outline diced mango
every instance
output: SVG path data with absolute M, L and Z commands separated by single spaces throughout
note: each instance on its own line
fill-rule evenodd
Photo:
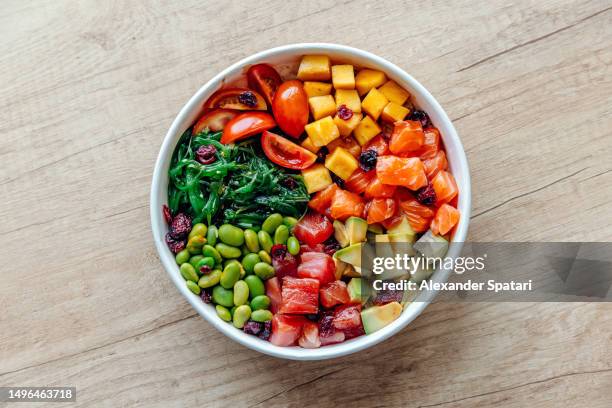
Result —
M 358 158 L 361 153 L 362 149 L 361 147 L 353 137 L 349 136 L 347 137 L 341 137 L 333 141 L 326 146 L 329 152 L 332 153 L 336 148 L 341 147 L 345 149 L 355 157 Z
M 345 149 L 341 147 L 337 147 L 333 152 L 328 155 L 325 161 L 325 167 L 344 180 L 347 180 L 358 167 L 359 165 L 357 159 Z
M 408 91 L 405 90 L 401 87 L 395 82 L 389 79 L 383 86 L 378 89 L 389 101 L 399 104 L 397 105 L 403 105 L 410 95 Z
M 385 121 L 392 122 L 399 121 L 403 120 L 410 111 L 409 109 L 394 102 L 389 102 L 383 110 L 382 115 L 382 120 Z
M 316 96 L 308 99 L 308 101 L 312 115 L 315 120 L 318 120 L 326 116 L 330 116 L 336 114 L 336 105 L 333 96 L 329 95 L 323 96 Z
M 354 69 L 352 65 L 335 65 L 331 67 L 332 75 L 332 82 L 335 89 L 355 89 L 355 82 Z
M 329 57 L 322 55 L 305 55 L 302 59 L 298 69 L 297 78 L 304 81 L 323 81 L 331 79 L 330 65 L 330 61 Z
M 345 105 L 355 113 L 361 112 L 361 101 L 357 91 L 355 90 L 350 90 L 338 89 L 335 94 L 336 108 L 340 107 L 341 105 Z
M 361 113 L 354 113 L 350 119 L 346 120 L 340 119 L 337 115 L 333 118 L 338 128 L 341 136 L 345 137 L 350 135 L 360 122 L 363 116 Z
M 366 115 L 363 119 L 354 130 L 353 133 L 354 136 L 361 146 L 365 145 L 365 144 L 381 132 L 381 129 L 378 125 L 370 116 Z
M 362 109 L 371 116 L 374 120 L 378 119 L 384 108 L 388 103 L 389 101 L 380 91 L 373 87 L 362 102 Z
M 385 83 L 386 77 L 384 73 L 380 71 L 373 70 L 367 69 L 363 69 L 357 73 L 356 78 L 356 87 L 358 92 L 360 96 L 367 94 L 372 88 L 377 88 Z
M 305 128 L 307 134 L 314 146 L 324 146 L 326 145 L 340 136 L 339 130 L 337 126 L 330 115 L 306 125 Z
M 305 81 L 303 85 L 305 91 L 309 99 L 310 98 L 316 96 L 330 95 L 332 88 L 332 84 L 321 82 Z
M 313 153 L 317 153 L 320 148 L 321 147 L 317 146 L 314 145 L 309 137 L 307 137 L 301 144 L 301 146 L 310 151 Z
M 302 174 L 307 191 L 310 194 L 320 191 L 324 189 L 333 183 L 331 176 L 327 168 L 321 164 L 315 164 L 304 170 L 302 170 Z

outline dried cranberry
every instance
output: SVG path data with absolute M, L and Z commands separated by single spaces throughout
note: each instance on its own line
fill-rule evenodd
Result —
M 376 305 L 381 305 L 396 301 L 397 302 L 401 302 L 403 295 L 403 291 L 385 290 L 377 291 L 376 296 L 372 302 Z
M 421 204 L 428 205 L 433 205 L 436 201 L 436 195 L 435 191 L 431 185 L 432 184 L 428 184 L 428 185 L 417 190 L 416 194 L 416 198 Z
M 163 215 L 165 220 L 168 225 L 170 225 L 172 221 L 172 215 L 170 210 L 168 206 L 167 205 L 163 205 L 162 208 Z
M 170 232 L 165 235 L 165 240 L 170 250 L 175 254 L 185 249 L 186 245 L 186 241 L 183 239 L 176 239 L 172 236 Z
M 178 240 L 184 238 L 188 235 L 191 230 L 191 218 L 187 215 L 183 213 L 179 213 L 174 217 L 170 226 L 170 234 L 174 239 Z
M 210 290 L 206 289 L 204 289 L 203 291 L 202 289 L 200 296 L 203 302 L 208 304 L 211 303 L 212 303 L 212 293 Z
M 361 169 L 365 171 L 369 171 L 375 168 L 376 166 L 378 153 L 375 150 L 369 149 L 362 152 L 359 157 L 359 164 Z
M 431 125 L 431 122 L 429 117 L 427 113 L 421 110 L 413 110 L 409 116 L 409 120 L 415 121 L 419 121 L 420 122 L 422 127 L 425 128 Z
M 200 270 L 201 274 L 206 275 L 210 274 L 212 270 L 212 268 L 208 265 L 204 265 L 200 267 Z
M 256 106 L 257 106 L 257 99 L 254 93 L 250 91 L 246 91 L 241 93 L 238 97 L 238 101 L 243 104 L 247 106 L 252 108 Z
M 211 145 L 203 145 L 198 148 L 195 153 L 197 161 L 202 164 L 211 164 L 217 160 L 216 154 L 217 150 L 215 146 Z
M 336 184 L 341 188 L 344 189 L 345 185 L 345 184 L 344 180 L 332 172 L 330 172 L 332 180 Z
M 258 336 L 260 339 L 265 340 L 267 341 L 271 335 L 272 325 L 271 321 L 268 321 L 263 324 L 263 330 Z
M 341 104 L 337 109 L 338 117 L 343 120 L 349 120 L 353 115 L 353 111 L 344 104 Z
M 272 264 L 274 268 L 276 276 L 281 279 L 285 276 L 297 276 L 297 270 L 298 262 L 297 258 L 290 254 L 287 250 L 286 245 L 281 244 L 277 244 L 272 247 L 270 253 L 272 260 Z
M 391 137 L 394 129 L 394 125 L 391 123 L 387 122 L 383 122 L 382 127 L 382 136 L 387 142 Z
M 331 256 L 333 256 L 334 253 L 340 249 L 341 249 L 341 247 L 337 240 L 332 236 L 328 240 L 324 242 L 324 247 L 323 252 Z
M 258 335 L 263 329 L 263 325 L 264 324 L 250 320 L 244 324 L 243 329 L 244 333 L 252 335 Z
M 317 162 L 322 163 L 324 163 L 325 159 L 329 152 L 328 148 L 326 146 L 322 146 L 317 152 Z
M 285 177 L 282 182 L 283 186 L 291 190 L 297 188 L 298 184 L 296 180 L 292 177 Z

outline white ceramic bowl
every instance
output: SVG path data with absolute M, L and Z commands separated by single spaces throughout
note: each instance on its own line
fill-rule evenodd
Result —
M 335 62 L 350 63 L 360 67 L 366 67 L 380 70 L 410 92 L 416 105 L 428 113 L 434 125 L 440 130 L 445 146 L 450 168 L 457 182 L 459 190 L 458 207 L 462 215 L 453 240 L 456 244 L 451 246 L 448 256 L 457 256 L 467 235 L 471 206 L 471 189 L 468 163 L 460 140 L 453 125 L 445 112 L 436 100 L 421 84 L 399 67 L 374 54 L 347 46 L 321 43 L 287 45 L 266 50 L 248 57 L 226 68 L 198 90 L 182 109 L 174 120 L 165 137 L 155 165 L 150 198 L 151 223 L 156 247 L 163 265 L 177 288 L 199 314 L 218 330 L 230 338 L 247 347 L 272 356 L 297 360 L 318 360 L 342 356 L 366 349 L 394 335 L 416 318 L 437 294 L 434 290 L 420 293 L 415 302 L 409 304 L 398 319 L 386 327 L 372 334 L 359 337 L 339 344 L 313 349 L 305 349 L 297 347 L 279 347 L 253 336 L 246 334 L 220 319 L 211 305 L 204 304 L 199 297 L 190 292 L 180 274 L 173 255 L 166 246 L 164 237 L 168 229 L 163 218 L 161 208 L 167 201 L 168 171 L 172 154 L 181 135 L 199 115 L 203 104 L 211 94 L 224 84 L 244 82 L 244 74 L 250 65 L 263 62 L 269 63 L 277 67 L 284 79 L 295 74 L 301 56 L 308 54 L 326 54 Z M 436 270 L 431 279 L 436 282 L 446 282 L 451 270 Z

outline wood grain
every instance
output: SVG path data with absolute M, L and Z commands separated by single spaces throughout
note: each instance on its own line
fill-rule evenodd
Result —
M 265 406 L 556 407 L 560 406 L 609 407 L 612 403 L 612 310 L 610 304 L 556 303 L 530 304 L 433 304 L 403 332 L 368 352 L 331 361 L 301 363 L 284 361 L 257 354 L 230 341 L 198 317 L 170 283 L 157 258 L 149 228 L 148 197 L 153 165 L 163 136 L 174 116 L 195 90 L 226 65 L 259 50 L 292 42 L 337 42 L 370 50 L 405 68 L 432 92 L 454 120 L 470 161 L 474 192 L 470 239 L 476 241 L 612 241 L 612 132 L 612 8 L 609 1 L 534 1 L 372 2 L 362 1 L 260 2 L 253 9 L 240 2 L 186 1 L 174 2 L 10 1 L 0 9 L 0 113 L 0 251 L 2 283 L 0 287 L 0 385 L 76 385 L 78 406 Z

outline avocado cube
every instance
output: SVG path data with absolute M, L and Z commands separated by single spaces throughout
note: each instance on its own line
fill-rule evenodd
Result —
M 388 103 L 389 101 L 385 95 L 381 92 L 375 88 L 371 89 L 362 102 L 362 109 L 375 120 L 377 120 L 381 114 L 384 108 Z
M 353 113 L 358 113 L 362 111 L 361 105 L 361 101 L 358 94 L 356 90 L 348 90 L 340 89 L 336 91 L 335 96 L 336 108 L 339 108 L 342 104 L 353 111 Z
M 302 58 L 298 69 L 297 78 L 303 81 L 325 81 L 331 79 L 330 64 L 330 60 L 328 56 L 322 55 L 307 55 Z
M 395 103 L 399 105 L 403 105 L 410 95 L 409 92 L 400 87 L 395 81 L 389 80 L 383 86 L 379 88 L 379 91 L 390 101 Z
M 357 127 L 361 121 L 363 116 L 361 113 L 354 113 L 349 120 L 340 119 L 337 114 L 333 119 L 340 133 L 340 136 L 345 137 L 349 136 L 353 131 Z
M 304 170 L 302 170 L 302 174 L 307 191 L 309 194 L 320 191 L 324 189 L 333 183 L 331 176 L 327 168 L 326 168 L 321 164 L 315 164 L 310 167 Z
M 366 115 L 357 126 L 352 133 L 361 146 L 365 145 L 365 144 L 381 132 L 381 129 L 378 125 L 370 116 Z
M 336 111 L 336 107 L 334 97 L 330 95 L 325 95 L 323 96 L 318 96 L 312 97 L 308 99 L 310 110 L 314 119 L 318 120 L 327 116 L 335 115 Z
M 355 82 L 354 69 L 352 65 L 335 65 L 331 67 L 332 75 L 332 82 L 335 89 L 355 89 Z
M 403 106 L 399 105 L 394 102 L 389 102 L 385 107 L 382 112 L 382 121 L 392 122 L 401 121 L 407 116 L 410 111 L 409 109 Z
M 336 219 L 333 223 L 334 232 L 334 236 L 337 241 L 338 241 L 339 245 L 343 248 L 349 245 L 350 241 L 344 224 L 340 221 Z
M 400 303 L 396 302 L 391 302 L 384 305 L 378 306 L 374 306 L 364 309 L 361 313 L 362 322 L 363 324 L 365 333 L 370 334 L 388 325 L 398 318 L 402 311 L 402 307 Z
M 357 244 L 353 244 L 339 250 L 334 253 L 333 257 L 339 260 L 347 263 L 354 266 L 361 267 L 361 254 L 362 242 Z
M 349 239 L 351 245 L 365 241 L 367 233 L 368 227 L 366 220 L 358 217 L 353 216 L 346 219 L 345 226 Z
M 347 180 L 359 166 L 357 159 L 352 154 L 342 147 L 337 147 L 333 152 L 326 157 L 325 162 L 325 166 L 331 171 L 344 180 Z
M 347 289 L 349 294 L 350 302 L 353 303 L 365 303 L 365 298 L 362 288 L 363 282 L 361 278 L 352 278 L 347 285 Z
M 332 84 L 322 82 L 310 81 L 305 81 L 303 86 L 308 98 L 314 97 L 315 96 L 319 96 L 330 95 L 332 88 Z
M 373 70 L 367 69 L 363 69 L 358 72 L 356 76 L 356 87 L 358 92 L 361 97 L 366 94 L 373 88 L 378 88 L 386 82 L 386 77 L 384 73 L 380 71 Z

